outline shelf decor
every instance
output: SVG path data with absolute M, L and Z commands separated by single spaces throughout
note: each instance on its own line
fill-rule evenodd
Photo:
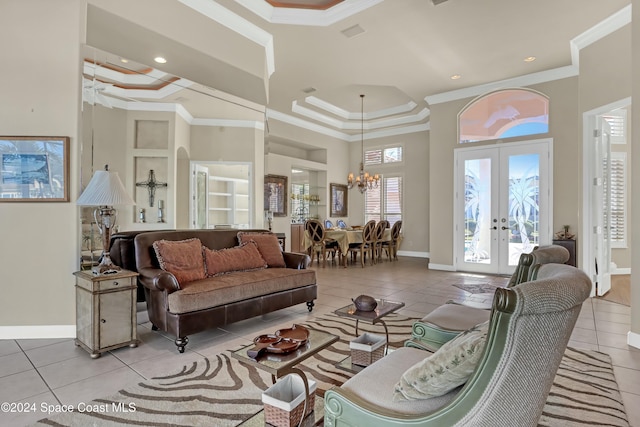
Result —
M 264 211 L 271 211 L 274 217 L 283 217 L 287 216 L 287 196 L 288 180 L 286 176 L 272 175 L 266 175 L 264 181 Z
M 70 137 L 18 136 L 0 136 L 0 202 L 23 202 L 27 201 L 44 202 L 69 202 L 69 152 Z
M 330 186 L 331 206 L 330 215 L 332 217 L 348 217 L 348 186 L 346 185 L 331 183 Z

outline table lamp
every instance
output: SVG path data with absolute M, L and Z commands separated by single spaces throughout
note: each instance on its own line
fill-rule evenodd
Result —
M 84 206 L 95 206 L 93 216 L 102 238 L 103 251 L 100 263 L 92 269 L 94 274 L 107 274 L 114 273 L 122 269 L 113 264 L 110 258 L 109 249 L 111 230 L 115 226 L 117 218 L 117 211 L 112 207 L 115 205 L 135 205 L 134 201 L 128 194 L 119 178 L 118 173 L 109 171 L 108 165 L 105 165 L 105 170 L 96 171 L 86 188 L 77 200 L 77 205 Z

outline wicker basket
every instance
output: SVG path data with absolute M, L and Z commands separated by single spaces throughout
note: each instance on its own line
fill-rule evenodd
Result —
M 283 377 L 275 384 L 263 392 L 262 396 L 262 400 L 264 404 L 264 418 L 265 422 L 278 427 L 287 427 L 298 426 L 301 420 L 313 411 L 315 403 L 316 382 L 312 380 L 308 380 L 309 386 L 309 399 L 304 417 L 302 413 L 304 408 L 305 392 L 303 380 L 297 375 L 290 374 Z
M 363 366 L 367 366 L 382 358 L 384 355 L 385 346 L 386 342 L 386 338 L 383 336 L 367 333 L 365 333 L 354 340 L 350 341 L 351 359 L 352 364 Z

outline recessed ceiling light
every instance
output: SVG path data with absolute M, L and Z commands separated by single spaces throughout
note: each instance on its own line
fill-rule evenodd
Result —
M 458 74 L 454 74 L 456 75 L 452 75 L 450 78 L 450 79 L 455 80 L 460 79 L 462 76 Z
M 128 59 L 124 58 L 120 58 L 120 62 L 124 63 L 128 63 L 129 61 Z
M 155 57 L 154 60 L 156 62 L 162 64 L 166 63 L 167 61 L 164 57 L 158 56 L 159 57 Z
M 536 60 L 536 57 L 534 56 L 529 56 L 525 58 L 524 57 L 524 62 L 532 62 Z

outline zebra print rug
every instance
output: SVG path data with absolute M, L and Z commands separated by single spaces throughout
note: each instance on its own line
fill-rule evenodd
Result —
M 242 364 L 224 352 L 211 359 L 205 359 L 185 366 L 172 373 L 140 383 L 113 396 L 95 400 L 91 404 L 104 405 L 108 411 L 61 414 L 38 422 L 36 426 L 107 426 L 112 427 L 126 425 L 150 426 L 235 426 L 245 421 L 262 409 L 261 392 L 272 384 L 270 375 Z M 579 426 L 586 425 L 629 426 L 614 376 L 609 356 L 599 352 L 569 348 L 566 352 L 540 421 L 540 426 Z M 308 327 L 323 330 L 340 336 L 340 341 L 298 366 L 318 383 L 318 394 L 322 396 L 327 389 L 341 384 L 354 374 L 334 367 L 350 354 L 349 343 L 355 336 L 354 322 L 334 315 L 326 315 L 304 323 Z M 409 336 L 414 319 L 398 315 L 391 315 L 385 318 L 390 333 L 390 347 L 400 347 Z M 380 333 L 382 327 L 360 323 L 360 331 Z M 135 412 L 116 411 L 119 408 L 127 408 L 132 402 L 135 406 Z

